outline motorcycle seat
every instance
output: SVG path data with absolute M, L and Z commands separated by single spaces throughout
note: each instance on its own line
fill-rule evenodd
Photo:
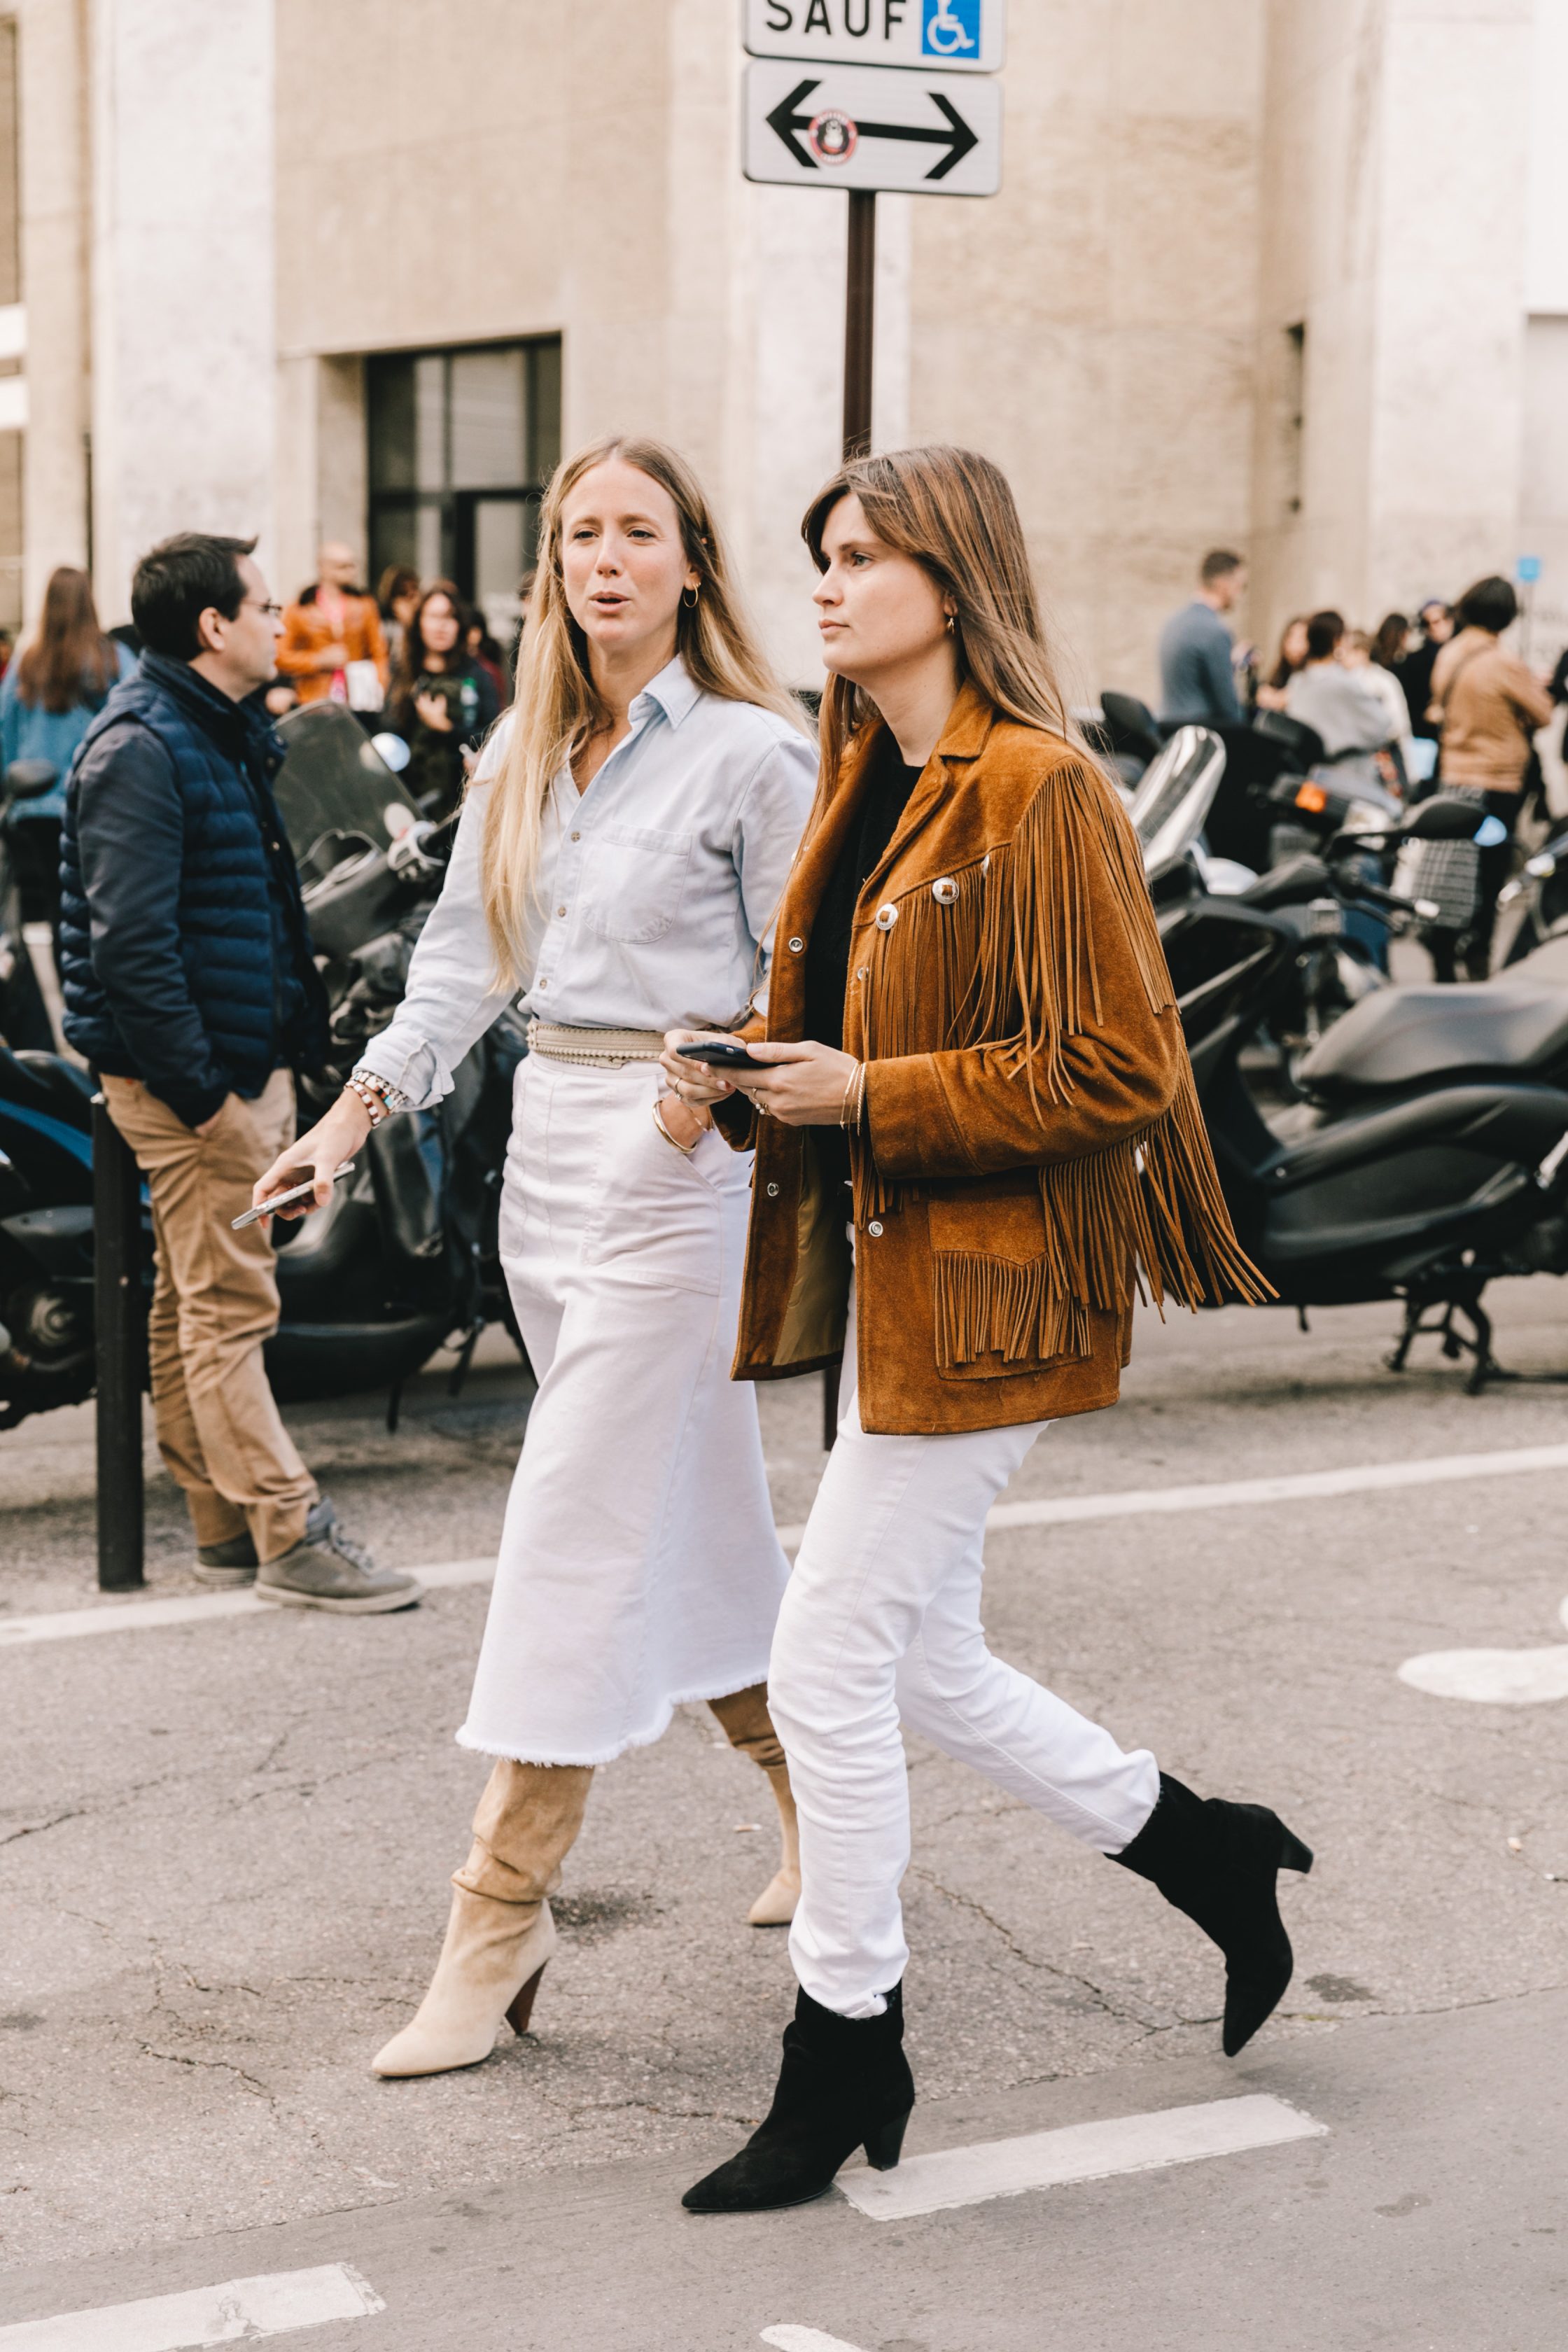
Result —
M 1568 1059 L 1568 992 L 1562 987 L 1512 979 L 1441 986 L 1405 986 L 1379 991 L 1352 1007 L 1315 1046 L 1300 1067 L 1300 1083 L 1314 1099 L 1328 1101 L 1393 1091 L 1441 1077 L 1453 1080 L 1461 1075 L 1523 1076 Z

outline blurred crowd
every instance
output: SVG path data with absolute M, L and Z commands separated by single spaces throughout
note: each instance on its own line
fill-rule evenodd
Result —
M 317 576 L 284 611 L 278 656 L 279 679 L 266 698 L 274 715 L 328 698 L 344 703 L 376 730 L 398 735 L 408 746 L 407 787 L 426 815 L 444 816 L 456 805 L 474 755 L 494 720 L 510 701 L 519 645 L 534 583 L 531 572 L 519 583 L 519 631 L 509 649 L 497 643 L 482 613 L 467 602 L 448 578 L 424 580 L 411 568 L 395 566 L 384 571 L 374 595 L 355 583 L 355 558 L 346 546 L 330 542 L 319 551 Z
M 1549 824 L 1553 814 L 1542 752 L 1562 771 L 1561 713 L 1568 703 L 1568 649 L 1551 672 L 1532 670 L 1505 642 L 1521 614 L 1514 585 L 1498 574 L 1479 579 L 1455 600 L 1430 597 L 1413 614 L 1391 611 L 1372 632 L 1352 626 L 1333 608 L 1294 615 L 1286 624 L 1271 664 L 1255 646 L 1236 644 L 1226 620 L 1246 589 L 1246 562 L 1230 551 L 1215 550 L 1203 559 L 1194 598 L 1169 619 L 1161 636 L 1162 727 L 1197 722 L 1219 731 L 1237 775 L 1249 777 L 1255 740 L 1294 730 L 1297 754 L 1309 772 L 1331 774 L 1336 789 L 1411 803 L 1437 790 L 1474 796 L 1504 829 L 1503 836 L 1479 858 L 1475 908 L 1465 923 L 1466 961 L 1477 977 L 1485 974 L 1498 895 L 1509 876 L 1521 824 Z

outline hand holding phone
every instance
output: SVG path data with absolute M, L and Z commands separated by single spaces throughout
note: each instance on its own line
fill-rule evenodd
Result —
M 313 1195 L 316 1179 L 311 1178 L 258 1204 L 232 1221 L 232 1229 L 237 1231 L 250 1225 L 279 1210 Z M 340 1164 L 331 1180 L 335 1184 L 353 1173 L 354 1165 L 352 1160 Z
M 743 1043 L 731 1039 L 701 1041 L 680 1045 L 674 1050 L 680 1059 L 705 1064 L 716 1072 L 728 1076 L 744 1070 L 762 1072 L 772 1066 L 754 1058 Z

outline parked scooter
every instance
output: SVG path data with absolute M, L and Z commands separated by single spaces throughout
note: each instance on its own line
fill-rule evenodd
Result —
M 27 900 L 47 895 L 28 867 L 39 860 L 29 835 L 36 831 L 58 852 L 58 825 L 29 815 L 27 805 L 52 789 L 58 778 L 55 767 L 47 761 L 30 760 L 11 762 L 0 779 L 0 1036 L 12 1045 L 66 1053 L 51 926 Z
M 266 1356 L 279 1396 L 292 1400 L 369 1389 L 390 1390 L 393 1426 L 402 1383 L 449 1337 L 460 1342 L 458 1387 L 486 1322 L 504 1319 L 521 1348 L 496 1251 L 500 1176 L 510 1123 L 512 1076 L 527 1046 L 521 1022 L 505 1015 L 458 1067 L 453 1090 L 437 1110 L 389 1121 L 368 1138 L 353 1174 L 314 1217 L 276 1231 L 281 1321 Z M 289 756 L 274 786 L 293 841 L 308 845 L 300 862 L 305 904 L 332 1008 L 330 1062 L 300 1081 L 304 1105 L 322 1108 L 401 1000 L 414 944 L 440 887 L 453 829 L 418 821 L 399 796 L 396 776 L 345 707 L 321 702 L 281 722 Z M 90 1393 L 93 1377 L 91 1079 L 51 1052 L 0 1052 L 0 1427 Z
M 1297 936 L 1269 906 L 1206 892 L 1194 855 L 1216 774 L 1200 744 L 1166 780 L 1164 806 L 1148 834 L 1152 888 L 1223 1189 L 1239 1239 L 1284 1304 L 1298 1307 L 1400 1298 L 1405 1321 L 1389 1367 L 1403 1370 L 1417 1336 L 1434 1333 L 1449 1359 L 1471 1358 L 1470 1393 L 1500 1376 L 1481 1298 L 1488 1283 L 1504 1275 L 1568 1272 L 1568 994 L 1560 979 L 1534 979 L 1527 961 L 1507 977 L 1481 984 L 1385 988 L 1353 1007 L 1304 1060 L 1299 1076 L 1309 1101 L 1270 1128 L 1244 1082 L 1238 1058 L 1289 974 Z M 1345 854 L 1394 847 L 1400 839 L 1461 839 L 1478 824 L 1474 803 L 1436 798 L 1384 835 L 1342 835 L 1326 845 L 1329 873 Z
M 1517 906 L 1519 912 L 1505 960 L 1505 969 L 1523 961 L 1549 941 L 1568 936 L 1568 833 L 1560 832 L 1526 860 L 1521 874 L 1505 885 L 1498 898 L 1500 912 Z

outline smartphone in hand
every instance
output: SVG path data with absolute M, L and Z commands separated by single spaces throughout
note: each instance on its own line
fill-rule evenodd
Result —
M 674 1049 L 679 1057 L 704 1064 L 723 1076 L 747 1070 L 763 1073 L 775 1066 L 754 1059 L 744 1044 L 734 1040 L 686 1043 Z
M 313 1196 L 316 1181 L 312 1179 L 271 1197 L 232 1221 L 232 1229 L 237 1231 L 250 1225 L 287 1206 Z M 332 1182 L 337 1183 L 353 1172 L 354 1161 L 342 1162 L 333 1174 Z

